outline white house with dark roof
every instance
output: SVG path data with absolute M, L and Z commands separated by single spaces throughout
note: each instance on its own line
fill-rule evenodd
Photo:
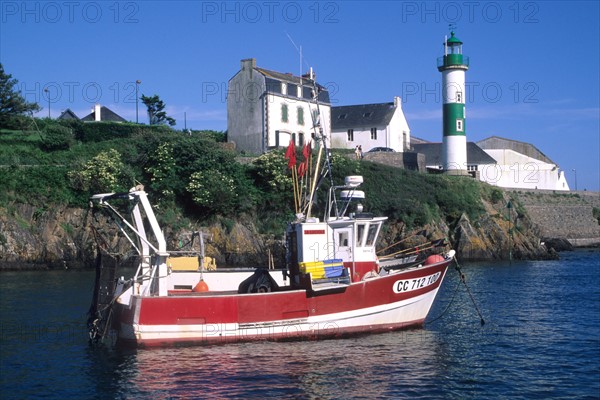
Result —
M 67 109 L 63 111 L 57 119 L 58 120 L 79 120 L 79 118 L 71 109 L 67 108 Z
M 101 106 L 97 103 L 92 110 L 92 112 L 81 119 L 81 121 L 88 122 L 98 122 L 102 121 L 109 122 L 127 122 L 126 120 L 111 110 L 104 106 Z
M 493 136 L 477 142 L 477 145 L 496 161 L 496 167 L 487 170 L 484 177 L 486 182 L 499 186 L 508 188 L 558 190 L 570 190 L 564 173 L 555 162 L 550 159 L 532 144 L 504 138 Z
M 325 87 L 316 83 L 312 72 L 301 77 L 256 67 L 256 59 L 241 59 L 241 68 L 228 82 L 227 108 L 228 120 L 227 127 L 228 141 L 235 143 L 236 150 L 256 154 L 260 154 L 274 148 L 286 147 L 292 139 L 300 147 L 313 136 L 314 131 L 313 126 L 317 123 L 323 128 L 327 138 L 331 126 L 329 93 Z M 312 96 L 317 96 L 319 103 L 320 119 L 316 122 L 317 105 Z
M 393 102 L 332 107 L 331 145 L 334 148 L 354 148 L 360 144 L 364 152 L 376 147 L 387 147 L 399 152 L 410 150 L 410 129 L 401 107 L 401 101 L 400 97 L 395 97 Z

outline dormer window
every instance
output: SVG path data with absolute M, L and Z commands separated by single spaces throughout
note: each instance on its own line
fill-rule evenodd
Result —
M 338 117 L 338 119 L 342 120 L 345 119 L 346 119 L 347 115 L 348 114 L 340 114 Z
M 366 118 L 370 118 L 372 116 L 373 112 L 367 112 L 363 114 L 363 117 Z
M 287 84 L 283 82 L 281 84 L 281 91 L 283 95 L 287 94 Z

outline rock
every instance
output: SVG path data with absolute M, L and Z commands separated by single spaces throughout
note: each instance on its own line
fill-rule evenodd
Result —
M 27 205 L 15 205 L 10 213 L 5 209 L 0 209 L 0 269 L 93 267 L 97 250 L 96 237 L 101 238 L 102 245 L 130 260 L 132 254 L 130 243 L 120 235 L 116 226 L 103 214 L 88 210 L 54 206 L 44 211 Z M 391 221 L 383 230 L 380 249 L 407 238 L 403 247 L 418 246 L 439 239 L 447 239 L 457 253 L 458 257 L 465 260 L 484 260 L 507 259 L 511 256 L 516 259 L 543 259 L 556 257 L 558 251 L 568 248 L 565 242 L 547 241 L 548 249 L 542 245 L 534 226 L 526 215 L 514 215 L 509 223 L 505 217 L 502 202 L 495 205 L 484 202 L 485 212 L 473 221 L 464 212 L 457 221 L 437 221 L 420 228 L 407 231 L 403 223 Z M 181 246 L 192 246 L 191 240 L 193 231 L 202 231 L 207 234 L 205 242 L 205 254 L 216 259 L 218 266 L 268 266 L 271 258 L 276 267 L 283 267 L 285 263 L 284 231 L 279 237 L 259 235 L 251 216 L 236 220 L 225 220 L 191 230 L 174 231 L 168 227 L 164 227 L 169 249 L 179 250 Z M 199 249 L 198 242 L 193 242 L 194 249 Z
M 544 243 L 546 248 L 550 251 L 554 250 L 555 252 L 568 251 L 573 251 L 574 247 L 567 239 L 561 238 L 543 238 Z

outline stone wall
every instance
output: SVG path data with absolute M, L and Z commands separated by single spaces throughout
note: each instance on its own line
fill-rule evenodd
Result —
M 529 190 L 510 191 L 512 195 L 516 196 L 523 205 L 533 222 L 538 228 L 540 237 L 547 239 L 566 239 L 574 246 L 579 247 L 600 246 L 600 226 L 597 219 L 593 215 L 593 208 L 600 208 L 600 193 L 583 191 L 576 192 L 560 193 L 551 191 Z
M 368 153 L 364 153 L 363 159 L 372 162 L 409 170 L 413 170 L 421 172 L 426 172 L 425 157 L 422 153 L 406 152 L 380 152 Z

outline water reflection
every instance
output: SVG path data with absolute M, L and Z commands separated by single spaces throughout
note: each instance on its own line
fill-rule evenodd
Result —
M 341 394 L 367 398 L 395 395 L 432 394 L 431 378 L 442 379 L 446 372 L 443 367 L 446 363 L 438 359 L 449 353 L 440 348 L 442 342 L 436 333 L 424 330 L 415 330 L 356 337 L 340 340 L 329 340 L 306 342 L 266 342 L 231 344 L 216 346 L 155 349 L 140 349 L 129 353 L 114 349 L 112 354 L 99 352 L 95 357 L 97 363 L 108 369 L 113 365 L 112 374 L 107 374 L 94 368 L 100 381 L 104 381 L 104 390 L 109 389 L 114 397 L 145 397 L 151 395 L 156 398 L 258 397 L 315 398 L 339 398 Z
M 464 288 L 458 291 L 447 314 L 422 329 L 323 341 L 282 343 L 264 342 L 216 346 L 133 350 L 88 347 L 84 315 L 90 303 L 94 272 L 33 272 L 3 273 L 0 278 L 0 399 L 47 398 L 125 399 L 140 398 L 367 398 L 380 397 L 403 398 L 600 398 L 600 334 L 600 267 L 598 253 L 564 253 L 560 262 L 536 262 L 462 265 L 468 282 L 487 323 L 483 328 Z M 431 320 L 440 315 L 452 299 L 459 276 L 450 270 L 431 313 Z

